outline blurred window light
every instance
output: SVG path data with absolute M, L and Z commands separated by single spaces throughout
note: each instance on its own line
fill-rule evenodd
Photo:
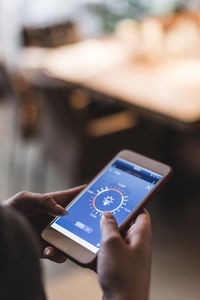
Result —
M 151 2 L 150 9 L 150 11 L 155 14 L 164 14 L 169 11 L 173 10 L 174 7 L 180 2 L 182 1 L 172 0 L 161 0 L 163 1 L 157 0 L 153 0 L 149 2 Z
M 172 11 L 177 5 L 192 6 L 200 6 L 200 0 L 161 0 L 105 0 L 33 0 L 0 0 L 0 28 L 1 48 L 3 48 L 4 55 L 8 58 L 7 60 L 10 64 L 14 64 L 16 62 L 17 52 L 21 45 L 21 29 L 25 26 L 41 27 L 70 20 L 74 21 L 80 30 L 80 35 L 83 37 L 90 36 L 97 36 L 114 29 L 116 24 L 120 19 L 127 18 L 136 18 L 150 13 L 159 14 L 163 14 Z
M 26 14 L 24 16 L 24 23 L 30 25 L 36 25 L 40 24 L 40 25 L 44 24 L 45 25 L 49 23 L 59 22 L 63 20 L 64 21 L 72 15 L 73 15 L 77 7 L 77 5 L 79 1 L 71 0 L 65 1 L 67 0 L 41 0 L 43 1 L 37 0 L 33 0 L 35 1 L 29 0 L 23 0 L 25 7 Z

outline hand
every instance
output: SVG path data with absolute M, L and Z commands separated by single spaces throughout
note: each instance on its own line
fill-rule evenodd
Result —
M 51 246 L 50 246 L 41 239 L 41 233 L 46 226 L 51 222 L 55 216 L 61 216 L 67 214 L 66 210 L 64 209 L 73 199 L 85 186 L 81 186 L 72 189 L 50 193 L 42 194 L 36 193 L 32 193 L 24 191 L 17 194 L 2 203 L 3 206 L 9 206 L 14 208 L 24 216 L 31 224 L 34 230 L 39 238 L 41 246 L 41 256 L 49 259 L 58 263 L 66 262 L 66 258 L 63 253 Z
M 107 212 L 102 215 L 100 226 L 101 224 L 102 237 L 101 248 L 98 255 L 97 270 L 100 284 L 104 293 L 104 300 L 111 299 L 120 300 L 148 300 L 150 277 L 151 266 L 152 244 L 151 223 L 149 214 L 145 211 L 137 217 L 135 222 L 128 231 L 124 240 L 120 235 L 117 224 L 111 213 Z

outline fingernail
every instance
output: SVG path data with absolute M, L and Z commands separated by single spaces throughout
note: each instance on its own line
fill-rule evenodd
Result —
M 45 255 L 48 256 L 52 256 L 52 251 L 50 249 L 46 249 L 48 250 L 45 250 Z
M 101 220 L 104 220 L 105 218 L 104 214 L 101 215 Z
M 62 212 L 62 214 L 63 216 L 68 214 L 68 212 L 66 210 Z
M 58 204 L 56 204 L 55 207 L 57 209 L 59 209 L 61 215 L 67 215 L 68 214 L 66 210 L 61 206 Z
M 101 218 L 104 220 L 104 219 L 113 218 L 113 217 L 112 213 L 107 211 L 108 212 L 105 212 L 103 213 Z

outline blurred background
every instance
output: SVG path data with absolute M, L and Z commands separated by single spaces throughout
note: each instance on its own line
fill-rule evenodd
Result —
M 87 183 L 106 162 L 121 149 L 128 148 L 169 164 L 174 168 L 174 176 L 148 207 L 152 217 L 153 233 L 153 262 L 150 300 L 197 300 L 200 296 L 199 284 L 200 280 L 200 220 L 199 216 L 200 208 L 200 80 L 200 1 L 149 0 L 67 0 L 34 0 L 0 0 L 0 197 L 2 201 L 18 191 L 24 190 L 43 192 L 65 189 L 83 183 Z M 101 291 L 95 274 L 68 261 L 61 266 L 50 262 L 43 262 L 46 288 L 50 300 L 63 299 L 101 299 Z

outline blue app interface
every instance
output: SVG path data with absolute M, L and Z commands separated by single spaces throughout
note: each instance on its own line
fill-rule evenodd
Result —
M 67 208 L 68 212 L 68 215 L 58 218 L 51 226 L 75 240 L 72 236 L 77 236 L 80 244 L 84 241 L 90 244 L 98 250 L 100 246 L 101 237 L 100 226 L 100 218 L 104 211 L 109 211 L 114 215 L 119 227 L 130 214 L 155 186 L 162 177 L 161 175 L 157 174 L 132 163 L 126 161 L 122 159 L 116 159 L 89 187 L 84 193 L 80 195 L 78 199 Z M 55 224 L 60 225 L 55 227 Z

